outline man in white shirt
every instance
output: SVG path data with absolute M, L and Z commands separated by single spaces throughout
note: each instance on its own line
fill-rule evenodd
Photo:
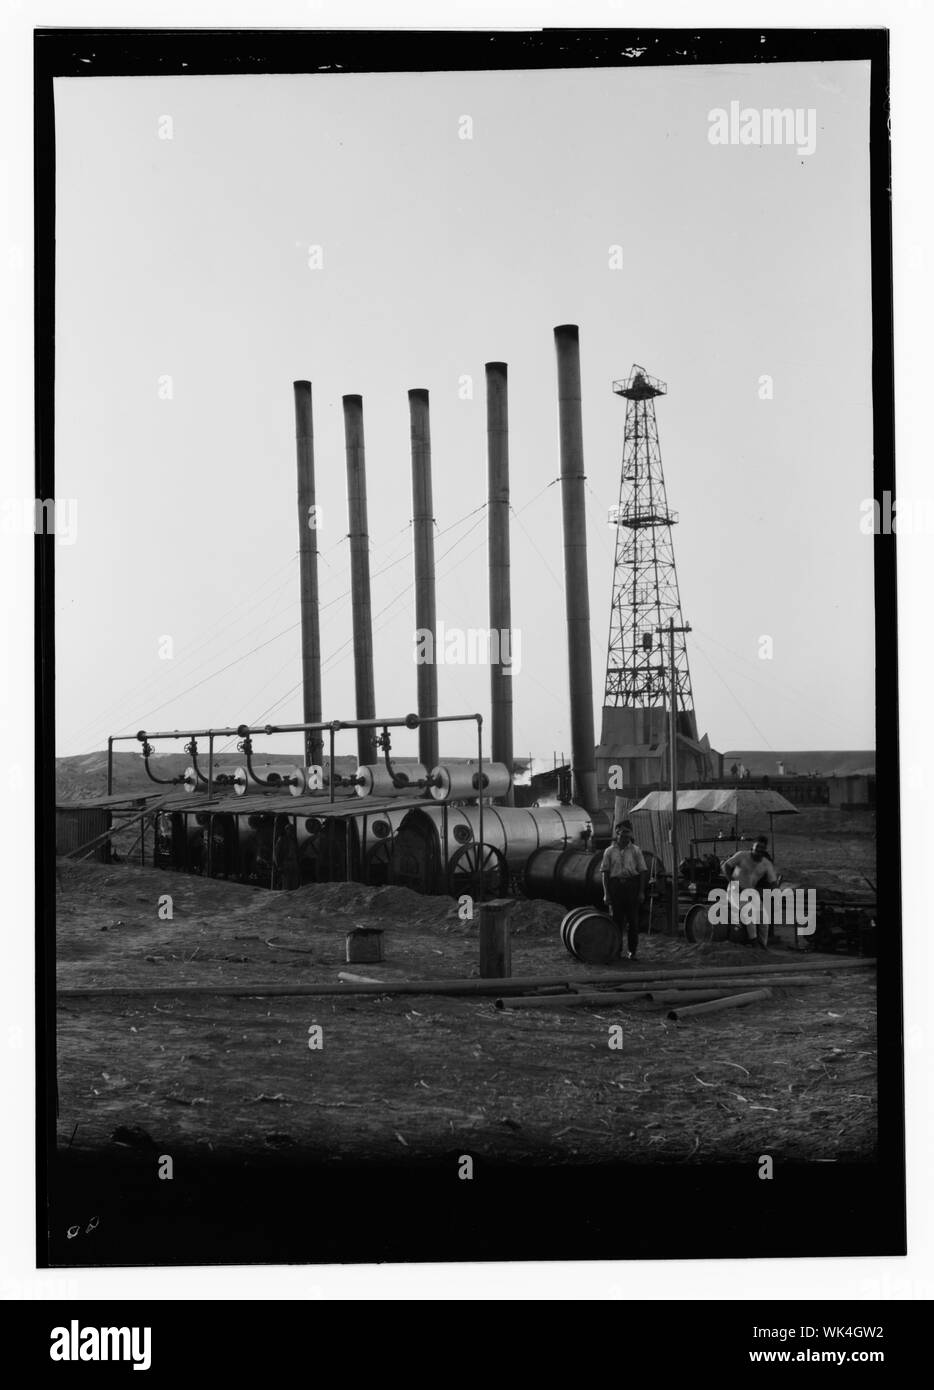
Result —
M 730 908 L 730 920 L 742 922 L 746 929 L 748 944 L 757 943 L 761 949 L 767 950 L 768 924 L 762 921 L 761 902 L 760 896 L 762 888 L 778 885 L 779 879 L 767 850 L 764 837 L 760 837 L 755 843 L 752 851 L 739 851 L 723 862 L 722 869 L 728 880 L 728 889 Z M 755 889 L 756 895 L 754 902 L 747 896 L 744 901 L 741 897 L 744 890 Z M 745 900 L 746 910 L 740 914 Z
M 637 956 L 641 907 L 644 902 L 648 871 L 643 854 L 634 841 L 631 821 L 625 820 L 616 825 L 614 840 L 604 853 L 601 870 L 605 904 L 618 924 L 627 934 L 628 959 L 635 960 Z

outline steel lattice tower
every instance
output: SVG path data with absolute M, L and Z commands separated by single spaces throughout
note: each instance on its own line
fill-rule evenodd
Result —
M 655 412 L 655 397 L 668 393 L 666 384 L 649 376 L 639 365 L 633 365 L 629 379 L 613 382 L 613 391 L 627 400 L 619 505 L 609 512 L 609 522 L 616 526 L 615 566 L 611 609 L 604 707 L 662 711 L 667 708 L 669 692 L 668 641 L 657 632 L 673 618 L 676 628 L 683 627 L 671 531 L 679 516 L 668 508 Z M 696 740 L 697 733 L 684 632 L 675 634 L 675 666 L 680 732 Z M 655 726 L 658 716 L 649 716 L 646 727 Z

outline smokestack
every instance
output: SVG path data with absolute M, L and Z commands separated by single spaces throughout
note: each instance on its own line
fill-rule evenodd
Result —
M 562 503 L 571 723 L 573 794 L 578 804 L 589 810 L 597 809 L 587 553 L 581 406 L 579 333 L 577 325 L 561 325 L 554 330 L 557 361 Z
M 423 389 L 409 390 L 410 428 L 412 468 L 416 627 L 422 632 L 431 632 L 430 660 L 417 665 L 417 713 L 423 718 L 437 715 L 437 669 L 434 646 L 436 635 L 436 611 L 434 549 L 434 525 L 431 477 L 431 457 L 428 391 Z M 419 727 L 419 762 L 430 770 L 439 763 L 437 724 Z
M 311 382 L 295 381 L 294 386 L 297 457 L 303 699 L 303 722 L 316 723 L 322 720 L 320 626 L 317 562 L 312 394 Z M 323 739 L 320 732 L 305 732 L 305 760 L 308 765 L 323 765 Z
M 376 718 L 375 702 L 366 482 L 362 396 L 345 394 L 343 401 L 347 470 L 349 530 L 350 543 L 356 715 L 359 720 Z M 357 733 L 359 763 L 363 765 L 375 764 L 378 757 L 375 731 L 361 728 Z
M 512 774 L 513 758 L 513 701 L 512 676 L 502 662 L 504 633 L 509 644 L 508 657 L 513 659 L 511 620 L 507 364 L 492 362 L 486 364 L 488 461 L 488 524 L 490 629 L 497 635 L 497 648 L 491 652 L 491 761 L 503 764 Z M 514 805 L 512 786 L 503 801 L 508 805 Z

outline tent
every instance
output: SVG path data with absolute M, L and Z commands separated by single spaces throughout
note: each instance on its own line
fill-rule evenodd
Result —
M 797 814 L 797 808 L 774 789 L 732 788 L 706 788 L 678 791 L 677 810 L 679 815 L 722 815 L 733 817 L 733 837 L 738 840 L 740 818 L 745 822 L 744 828 L 761 831 L 763 817 L 769 816 L 770 849 L 774 855 L 775 846 L 772 819 L 776 815 Z M 670 872 L 672 868 L 670 846 L 671 790 L 650 792 L 625 812 L 626 818 L 635 818 L 634 825 L 643 829 L 645 839 Z M 697 842 L 696 823 L 692 821 L 691 840 Z M 616 820 L 623 818 L 617 809 Z
M 677 794 L 677 812 L 687 812 L 731 815 L 734 819 L 781 814 L 797 814 L 797 808 L 779 793 L 770 789 L 737 788 L 684 790 Z M 671 813 L 671 790 L 651 792 L 630 809 L 633 814 L 644 811 Z

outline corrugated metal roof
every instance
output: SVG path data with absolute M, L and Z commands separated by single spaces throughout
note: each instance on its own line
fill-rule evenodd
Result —
M 209 811 L 219 814 L 243 815 L 258 814 L 283 815 L 306 817 L 341 818 L 354 817 L 392 809 L 409 809 L 439 804 L 427 798 L 409 799 L 398 797 L 382 798 L 374 797 L 360 798 L 352 795 L 333 803 L 308 794 L 299 797 L 258 794 L 254 796 L 227 796 L 210 801 L 206 798 L 189 795 L 174 798 L 159 809 L 174 812 L 188 812 Z
M 98 798 L 59 802 L 56 803 L 56 811 L 103 809 L 124 806 L 139 806 L 158 799 L 163 795 L 158 791 L 153 791 L 106 795 Z

